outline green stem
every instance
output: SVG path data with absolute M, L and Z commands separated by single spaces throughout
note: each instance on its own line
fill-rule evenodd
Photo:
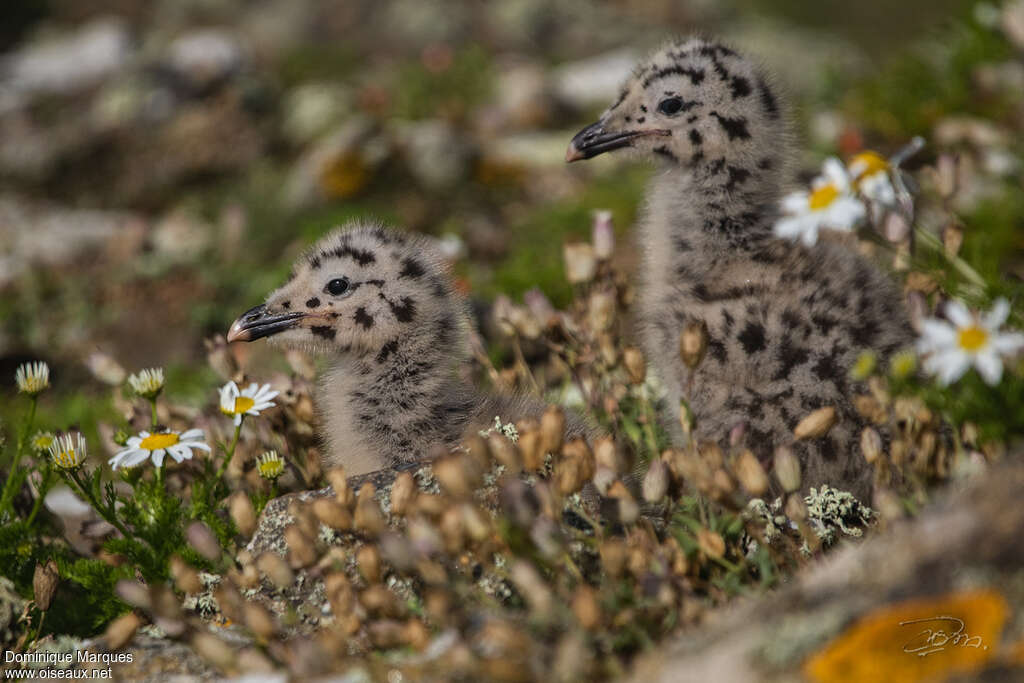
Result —
M 244 417 L 242 421 L 236 426 L 234 436 L 230 445 L 226 450 L 226 456 L 223 462 L 219 468 L 216 475 L 216 479 L 221 479 L 233 457 L 240 435 L 242 424 L 244 421 Z
M 77 489 L 103 519 L 115 527 L 126 538 L 132 538 L 134 537 L 127 529 L 117 518 L 114 510 L 104 505 L 93 496 L 89 487 L 80 480 L 77 470 L 62 470 L 62 473 L 66 475 L 65 479 L 72 487 Z
M 37 396 L 32 396 L 29 413 L 22 432 L 18 441 L 15 454 L 0 499 L 0 514 L 12 507 L 12 501 L 15 494 L 15 483 L 19 480 L 17 476 L 17 470 L 21 460 L 28 437 L 34 423 L 38 400 Z M 13 508 L 10 511 L 13 517 Z
M 52 465 L 48 464 L 39 487 L 38 495 L 26 523 L 31 525 L 36 517 L 40 509 L 42 504 L 52 485 L 53 468 Z
M 152 397 L 154 398 L 149 399 L 151 404 L 151 422 L 152 430 L 155 431 L 158 425 L 157 408 L 156 397 Z

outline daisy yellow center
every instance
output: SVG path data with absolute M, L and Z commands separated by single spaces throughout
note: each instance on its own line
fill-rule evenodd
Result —
M 820 187 L 812 192 L 808 200 L 809 208 L 816 211 L 824 208 L 830 205 L 839 195 L 839 189 L 833 184 L 829 183 Z
M 889 166 L 888 162 L 882 157 L 874 152 L 868 151 L 857 155 L 853 159 L 851 163 L 851 168 L 857 169 L 857 179 L 863 179 L 879 172 L 888 170 Z
M 962 349 L 973 352 L 979 350 L 985 346 L 988 340 L 988 332 L 984 329 L 975 325 L 959 330 L 958 339 L 958 344 Z
M 268 460 L 261 462 L 258 467 L 259 473 L 266 478 L 274 478 L 280 475 L 283 470 L 283 461 L 276 459 L 268 459 Z
M 152 434 L 141 441 L 139 448 L 151 451 L 165 449 L 178 443 L 179 441 L 179 435 L 175 433 L 164 433 L 160 434 Z
M 58 465 L 64 468 L 69 468 L 74 466 L 77 462 L 75 451 L 73 449 L 62 451 L 56 455 L 55 459 Z
M 235 398 L 234 413 L 245 413 L 254 406 L 255 402 L 252 398 L 244 396 L 240 396 Z

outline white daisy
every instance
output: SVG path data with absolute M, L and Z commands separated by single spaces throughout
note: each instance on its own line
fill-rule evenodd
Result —
M 130 375 L 127 380 L 133 391 L 144 398 L 151 399 L 155 398 L 162 390 L 165 382 L 163 368 L 150 368 L 142 370 L 136 374 Z
M 894 207 L 897 203 L 897 195 L 890 176 L 894 169 L 890 162 L 873 151 L 865 151 L 853 157 L 848 166 L 849 176 L 852 180 L 855 188 L 868 200 L 885 207 Z
M 785 215 L 776 222 L 773 230 L 777 236 L 793 240 L 800 239 L 808 246 L 812 246 L 817 242 L 819 230 L 824 227 L 848 232 L 864 217 L 865 211 L 864 205 L 852 192 L 850 181 L 845 169 L 839 159 L 829 158 L 823 164 L 823 174 L 813 181 L 811 192 L 793 192 L 782 199 L 781 206 Z
M 277 396 L 279 392 L 270 390 L 270 383 L 259 386 L 255 383 L 251 383 L 246 389 L 240 391 L 238 387 L 234 381 L 230 381 L 221 388 L 220 395 L 220 410 L 227 415 L 234 416 L 234 422 L 236 426 L 240 425 L 244 415 L 259 415 L 261 411 L 276 405 L 271 399 Z
M 144 431 L 128 439 L 126 448 L 118 453 L 108 461 L 115 471 L 118 467 L 133 467 L 151 458 L 155 466 L 160 467 L 163 463 L 165 454 L 169 454 L 177 463 L 193 457 L 192 449 L 199 449 L 211 452 L 210 446 L 203 441 L 204 435 L 202 429 L 192 429 L 181 433 L 170 431 L 155 433 Z
M 1010 308 L 1008 302 L 1000 297 L 995 303 L 990 313 L 983 315 L 972 313 L 959 301 L 950 300 L 944 308 L 948 321 L 932 318 L 922 321 L 922 334 L 916 345 L 920 354 L 927 354 L 923 364 L 926 371 L 936 376 L 943 386 L 958 380 L 972 364 L 988 384 L 995 385 L 1001 378 L 1003 367 L 1002 356 L 1011 356 L 1024 348 L 1024 334 L 1017 332 L 999 332 L 999 328 L 1006 322 Z
M 284 461 L 276 451 L 271 450 L 264 453 L 257 458 L 257 470 L 260 476 L 266 479 L 273 481 L 283 474 L 285 464 Z
M 83 464 L 87 455 L 86 441 L 80 433 L 75 433 L 56 437 L 49 447 L 50 456 L 54 464 L 61 469 L 69 470 L 78 468 Z
M 40 361 L 21 364 L 16 370 L 16 381 L 19 391 L 34 397 L 50 386 L 49 381 L 49 368 L 46 362 Z
M 55 435 L 49 432 L 39 431 L 32 438 L 30 443 L 33 450 L 42 453 L 48 452 L 51 446 L 55 443 L 56 439 Z

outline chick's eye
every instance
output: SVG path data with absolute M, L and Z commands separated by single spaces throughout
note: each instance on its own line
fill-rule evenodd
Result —
M 671 116 L 677 114 L 682 109 L 683 105 L 682 99 L 678 97 L 670 97 L 660 101 L 657 108 L 660 113 Z
M 328 283 L 325 289 L 328 293 L 334 296 L 338 296 L 347 292 L 350 287 L 350 281 L 346 278 L 335 278 Z

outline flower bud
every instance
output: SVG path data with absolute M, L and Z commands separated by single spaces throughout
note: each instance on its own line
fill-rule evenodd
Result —
M 523 462 L 523 468 L 529 472 L 537 472 L 543 467 L 545 454 L 541 449 L 542 438 L 538 427 L 525 430 L 521 429 L 518 444 L 519 449 Z
M 491 433 L 487 438 L 488 447 L 490 452 L 496 461 L 505 467 L 509 473 L 515 474 L 522 470 L 522 459 L 520 455 L 518 446 L 505 436 L 499 433 Z

